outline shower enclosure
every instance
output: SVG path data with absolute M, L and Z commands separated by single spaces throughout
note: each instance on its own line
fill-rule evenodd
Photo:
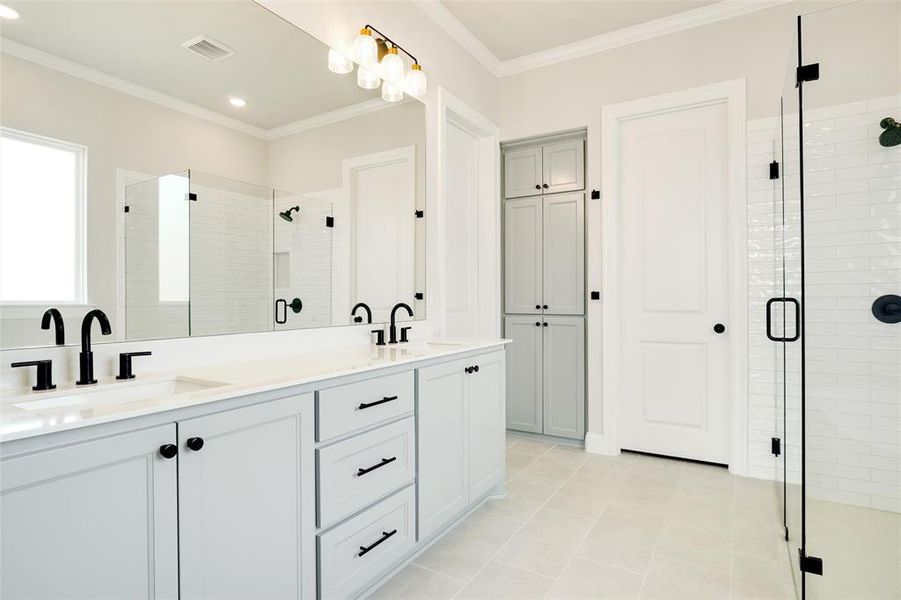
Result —
M 332 209 L 330 198 L 301 196 L 192 170 L 168 175 L 126 186 L 125 200 L 124 306 L 126 339 L 147 339 L 242 333 L 324 326 L 332 323 L 332 228 L 326 223 Z M 290 220 L 278 215 L 291 209 Z
M 766 169 L 768 178 L 750 191 L 751 317 L 759 329 L 752 352 L 752 389 L 769 389 L 775 416 L 770 450 L 779 457 L 774 477 L 780 484 L 780 510 L 795 589 L 800 598 L 901 598 L 901 314 L 901 146 L 880 144 L 887 118 L 901 121 L 901 5 L 893 2 L 859 2 L 799 17 L 781 102 L 781 118 L 749 123 L 749 135 L 772 141 L 771 164 L 763 163 L 764 153 L 749 152 L 749 169 Z

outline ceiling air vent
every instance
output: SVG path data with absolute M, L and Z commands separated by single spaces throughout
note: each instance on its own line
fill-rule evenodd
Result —
M 216 61 L 220 61 L 236 54 L 236 51 L 224 44 L 206 35 L 201 35 L 181 43 L 181 46 L 209 60 Z

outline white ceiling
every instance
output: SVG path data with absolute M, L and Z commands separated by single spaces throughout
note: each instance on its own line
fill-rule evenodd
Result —
M 507 1 L 485 0 L 441 0 L 447 10 L 478 38 L 499 60 L 504 61 L 539 52 L 588 38 L 620 30 L 717 3 L 711 0 L 587 0 L 581 1 L 559 0 L 527 0 Z
M 361 90 L 355 83 L 354 74 L 336 75 L 327 70 L 327 46 L 252 1 L 163 1 L 53 0 L 41 1 L 3 0 L 21 13 L 18 21 L 3 21 L 0 31 L 3 37 L 266 130 L 377 98 L 377 91 Z M 237 50 L 237 55 L 214 63 L 180 47 L 182 43 L 203 33 Z M 228 96 L 244 97 L 248 105 L 239 109 L 229 105 Z

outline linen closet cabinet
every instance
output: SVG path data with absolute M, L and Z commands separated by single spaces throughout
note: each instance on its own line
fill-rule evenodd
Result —
M 504 285 L 505 337 L 514 340 L 507 350 L 507 429 L 582 440 L 585 428 L 584 223 L 585 202 L 584 179 L 584 131 L 504 146 Z

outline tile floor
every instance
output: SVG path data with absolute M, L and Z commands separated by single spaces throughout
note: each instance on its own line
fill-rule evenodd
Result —
M 379 599 L 558 598 L 735 598 L 794 599 L 786 547 L 782 538 L 773 483 L 732 476 L 723 468 L 630 454 L 613 457 L 586 454 L 581 448 L 559 445 L 538 439 L 507 436 L 507 497 L 484 505 L 371 596 Z

